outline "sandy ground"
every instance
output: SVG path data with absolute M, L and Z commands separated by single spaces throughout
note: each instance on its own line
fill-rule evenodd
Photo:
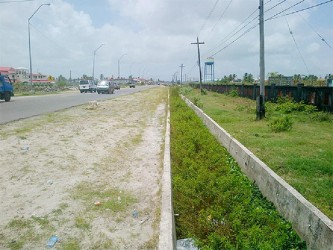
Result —
M 48 240 L 54 234 L 59 240 L 52 249 L 157 249 L 159 232 L 162 164 L 167 106 L 167 88 L 159 87 L 142 92 L 98 103 L 97 107 L 88 104 L 54 113 L 13 122 L 0 126 L 0 195 L 1 199 L 0 214 L 0 249 L 46 249 Z

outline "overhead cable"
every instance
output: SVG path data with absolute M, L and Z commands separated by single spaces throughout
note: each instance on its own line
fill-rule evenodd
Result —
M 283 10 L 269 18 L 264 21 L 267 21 L 273 19 L 277 16 L 284 12 L 285 12 L 294 7 L 300 4 L 306 0 L 303 0 L 293 5 L 288 8 Z
M 217 5 L 220 0 L 216 0 L 206 19 L 202 26 L 201 27 L 198 33 L 198 37 L 200 33 L 204 28 L 208 20 L 212 14 L 215 9 Z
M 211 33 L 213 31 L 218 23 L 219 21 L 220 23 L 220 21 L 223 17 L 230 6 L 233 0 L 230 0 L 224 11 L 222 13 L 218 20 L 215 24 L 211 30 Z
M 289 24 L 288 20 L 285 18 L 286 21 L 288 26 L 289 32 L 292 37 L 296 47 L 301 58 L 306 68 L 309 75 L 310 75 L 310 72 L 305 60 L 301 52 L 294 36 Z
M 289 13 L 276 17 L 274 17 L 274 16 L 266 20 L 276 19 L 274 18 L 276 18 L 290 15 L 301 12 L 307 10 L 323 5 L 328 3 L 333 2 L 333 0 L 328 0 L 328 1 L 317 4 L 309 7 L 305 8 L 295 11 Z
M 209 50 L 207 53 L 209 53 L 227 42 L 243 30 L 255 20 L 257 19 L 259 15 L 256 16 L 248 22 L 246 23 L 248 24 L 243 25 L 243 24 L 257 12 L 257 9 L 256 9 L 241 23 L 231 32 L 215 47 L 214 48 Z M 244 26 L 242 27 L 241 27 L 242 25 Z
M 210 56 L 212 57 L 219 53 L 230 46 L 231 45 L 241 38 L 255 28 L 260 24 L 258 23 L 248 29 L 235 39 L 231 42 L 219 50 Z

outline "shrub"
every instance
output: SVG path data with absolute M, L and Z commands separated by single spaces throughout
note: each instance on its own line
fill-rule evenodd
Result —
M 272 131 L 277 133 L 280 132 L 288 131 L 292 129 L 292 126 L 293 124 L 291 120 L 288 116 L 282 116 L 275 118 L 271 119 L 271 120 L 268 125 L 271 129 Z
M 196 96 L 194 97 L 193 98 L 193 104 L 200 108 L 203 108 L 203 104 L 200 98 L 201 97 Z
M 239 95 L 237 90 L 235 89 L 231 90 L 228 94 L 229 96 L 234 97 L 238 97 Z
M 318 110 L 317 109 L 315 106 L 306 104 L 302 101 L 298 103 L 293 100 L 292 98 L 287 96 L 288 97 L 279 97 L 277 101 L 278 104 L 276 108 L 277 111 L 281 111 L 282 113 L 287 114 L 294 112 L 304 112 L 309 114 L 314 112 Z
M 311 115 L 311 120 L 315 121 L 324 122 L 333 122 L 333 115 L 327 112 L 316 112 Z
M 208 93 L 207 89 L 202 88 L 204 89 L 201 90 L 201 94 L 205 95 L 209 94 Z
M 183 88 L 179 88 L 179 93 L 185 96 L 186 95 L 190 94 L 193 90 L 191 87 L 181 87 Z

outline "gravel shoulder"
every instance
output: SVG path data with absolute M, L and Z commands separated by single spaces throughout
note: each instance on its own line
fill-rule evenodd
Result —
M 45 249 L 49 237 L 56 234 L 59 240 L 53 249 L 154 249 L 158 246 L 161 194 L 161 181 L 163 162 L 164 136 L 167 111 L 167 100 L 168 90 L 164 87 L 158 87 L 141 92 L 102 102 L 84 105 L 57 112 L 0 125 L 0 195 L 2 203 L 0 207 L 0 249 Z

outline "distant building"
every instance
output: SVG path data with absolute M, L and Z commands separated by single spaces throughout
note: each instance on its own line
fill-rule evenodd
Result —
M 275 76 L 277 77 L 269 77 L 268 80 L 270 85 L 273 84 L 277 85 L 278 86 L 283 86 L 287 85 L 288 86 L 292 86 L 293 84 L 293 77 L 279 76 Z
M 0 73 L 3 75 L 5 75 L 9 77 L 12 82 L 16 81 L 15 80 L 15 77 L 16 73 L 15 69 L 11 67 L 0 67 Z
M 8 67 L 0 67 L 0 73 L 9 77 L 12 82 L 30 82 L 30 75 L 28 69 L 23 67 L 16 68 Z M 50 81 L 48 78 L 48 76 L 40 73 L 33 73 L 32 76 L 32 82 L 35 83 L 50 83 Z

